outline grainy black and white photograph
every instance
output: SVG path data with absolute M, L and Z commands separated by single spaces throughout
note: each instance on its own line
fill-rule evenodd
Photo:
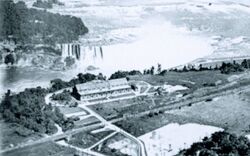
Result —
M 250 156 L 250 0 L 0 0 L 0 156 Z

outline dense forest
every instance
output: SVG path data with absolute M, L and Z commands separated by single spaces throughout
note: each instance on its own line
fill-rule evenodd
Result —
M 250 154 L 250 142 L 247 138 L 242 136 L 238 137 L 236 135 L 230 134 L 226 132 L 215 132 L 210 138 L 206 137 L 205 137 L 202 142 L 199 142 L 195 143 L 188 149 L 181 151 L 179 155 L 184 156 L 198 156 L 196 155 L 203 156 L 249 156 Z
M 75 17 L 67 15 L 62 15 L 50 13 L 45 10 L 39 10 L 31 8 L 27 8 L 24 2 L 20 1 L 18 3 L 14 3 L 12 0 L 0 0 L 0 40 L 12 40 L 17 43 L 24 44 L 50 44 L 71 42 L 78 39 L 79 35 L 83 35 L 88 32 L 87 28 L 83 23 L 80 18 Z

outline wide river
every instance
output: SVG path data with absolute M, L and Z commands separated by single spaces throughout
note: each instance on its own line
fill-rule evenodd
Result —
M 81 61 L 76 69 L 69 71 L 53 71 L 31 67 L 7 67 L 3 65 L 0 66 L 1 94 L 8 89 L 19 91 L 27 87 L 44 86 L 48 85 L 50 80 L 56 78 L 69 79 L 75 76 L 79 72 L 86 72 L 85 68 L 90 65 L 100 68 L 96 72 L 100 72 L 108 76 L 112 73 L 118 70 L 129 70 L 134 69 L 141 70 L 155 66 L 159 63 L 165 68 L 177 66 L 205 56 L 210 57 L 219 57 L 227 55 L 236 55 L 235 51 L 237 50 L 237 55 L 248 55 L 250 48 L 249 40 L 250 32 L 247 28 L 250 24 L 249 15 L 250 12 L 246 6 L 237 4 L 215 2 L 211 5 L 204 1 L 198 2 L 193 2 L 182 0 L 177 1 L 169 0 L 159 0 L 155 1 L 151 0 L 138 1 L 140 0 L 130 0 L 126 1 L 118 0 L 76 0 L 72 1 L 64 0 L 59 0 L 65 2 L 65 6 L 61 7 L 56 6 L 50 11 L 56 13 L 73 15 L 81 18 L 89 29 L 89 33 L 80 39 L 80 44 L 87 47 L 92 46 L 102 46 L 103 54 L 103 58 L 96 61 L 90 59 Z M 27 0 L 29 6 L 33 0 Z M 237 16 L 234 15 L 237 11 Z

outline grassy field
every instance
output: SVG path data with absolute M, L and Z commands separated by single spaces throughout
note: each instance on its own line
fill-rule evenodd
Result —
M 77 152 L 74 149 L 58 145 L 58 144 L 51 142 L 45 142 L 47 143 L 40 144 L 34 145 L 36 146 L 27 147 L 20 149 L 19 149 L 4 153 L 3 154 L 2 156 L 75 156 L 73 155 Z
M 10 144 L 14 145 L 18 145 L 17 144 L 33 140 L 36 140 L 42 137 L 40 134 L 32 132 L 31 130 L 21 127 L 16 124 L 7 123 L 2 121 L 0 123 L 0 138 L 1 148 L 4 148 L 10 146 Z M 26 133 L 21 135 L 21 134 L 17 132 L 19 128 L 20 131 L 20 129 Z

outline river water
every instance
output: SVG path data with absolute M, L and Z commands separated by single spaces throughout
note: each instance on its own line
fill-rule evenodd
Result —
M 199 2 L 193 2 L 182 0 L 177 1 L 151 0 L 140 1 L 136 0 L 125 1 L 117 0 L 109 0 L 105 1 L 101 0 L 76 0 L 72 1 L 60 0 L 66 4 L 62 7 L 56 6 L 50 11 L 56 13 L 73 15 L 81 18 L 89 29 L 89 33 L 81 38 L 78 44 L 90 49 L 94 47 L 102 47 L 102 59 L 97 59 L 91 55 L 91 51 L 85 51 L 90 57 L 84 57 L 78 61 L 78 65 L 75 69 L 68 71 L 54 71 L 25 66 L 19 67 L 12 67 L 0 66 L 1 93 L 9 89 L 16 91 L 20 91 L 27 87 L 44 86 L 49 85 L 50 80 L 56 78 L 60 78 L 68 80 L 80 72 L 88 72 L 85 68 L 91 65 L 99 69 L 92 72 L 96 73 L 100 72 L 108 76 L 112 73 L 118 70 L 129 70 L 134 69 L 141 70 L 155 66 L 159 63 L 165 68 L 177 66 L 205 56 L 210 57 L 223 57 L 227 55 L 248 55 L 250 48 L 249 40 L 250 32 L 247 28 L 250 23 L 249 17 L 250 10 L 245 6 L 237 4 L 220 3 L 213 2 L 213 6 L 209 6 L 207 2 L 203 1 Z M 28 0 L 27 2 L 32 2 L 32 0 Z

